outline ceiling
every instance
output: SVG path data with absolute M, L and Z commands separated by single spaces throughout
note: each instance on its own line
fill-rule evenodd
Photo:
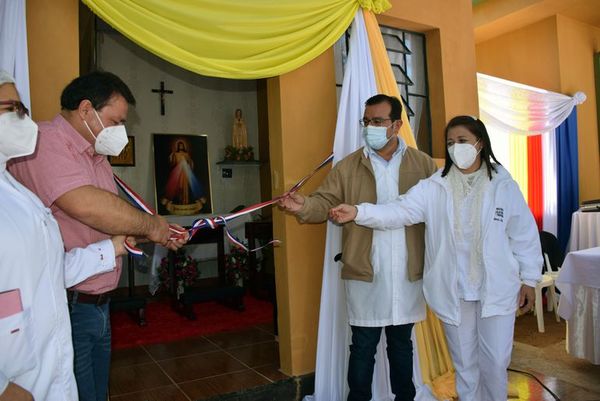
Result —
M 600 0 L 472 0 L 473 8 L 473 18 L 475 37 L 476 42 L 484 41 L 503 34 L 523 27 L 557 14 L 600 28 Z

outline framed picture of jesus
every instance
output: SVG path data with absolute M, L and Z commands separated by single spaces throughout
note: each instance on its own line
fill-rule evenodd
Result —
M 153 145 L 155 176 L 155 193 L 158 213 L 162 215 L 184 215 L 207 214 L 212 213 L 212 208 L 207 136 L 198 135 L 160 134 L 156 133 L 153 136 Z

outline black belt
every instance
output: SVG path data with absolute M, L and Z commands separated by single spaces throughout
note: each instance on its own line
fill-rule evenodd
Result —
M 69 301 L 76 303 L 93 304 L 97 305 L 101 305 L 105 304 L 109 301 L 110 297 L 109 297 L 108 293 L 98 294 L 87 294 L 76 291 L 67 291 Z

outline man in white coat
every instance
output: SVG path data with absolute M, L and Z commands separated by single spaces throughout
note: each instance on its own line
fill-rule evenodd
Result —
M 37 139 L 37 126 L 28 116 L 27 110 L 21 102 L 12 78 L 5 72 L 0 70 L 0 206 L 0 310 L 0 400 L 73 401 L 78 398 L 73 369 L 73 350 L 65 287 L 70 287 L 93 275 L 112 270 L 115 265 L 115 257 L 126 253 L 123 246 L 124 236 L 116 236 L 109 240 L 94 243 L 84 249 L 77 248 L 65 254 L 58 225 L 52 214 L 35 195 L 16 181 L 6 169 L 7 160 L 34 153 Z
M 422 278 L 424 247 L 424 227 L 420 225 L 387 231 L 365 229 L 353 223 L 343 227 L 341 260 L 343 264 L 341 275 L 345 285 L 348 316 L 352 334 L 347 374 L 349 390 L 347 401 L 368 401 L 372 399 L 372 384 L 376 350 L 381 337 L 381 331 L 385 330 L 391 389 L 396 401 L 414 401 L 416 391 L 413 381 L 413 350 L 411 335 L 414 323 L 425 319 L 426 313 L 422 289 Z M 326 221 L 329 208 L 343 202 L 366 202 L 387 203 L 405 192 L 420 180 L 429 177 L 436 169 L 434 161 L 422 152 L 407 146 L 398 134 L 402 124 L 401 116 L 402 106 L 397 98 L 379 94 L 366 100 L 362 124 L 366 146 L 350 154 L 334 167 L 317 191 L 306 197 L 294 193 L 279 203 L 282 208 L 297 215 L 302 222 L 315 223 Z

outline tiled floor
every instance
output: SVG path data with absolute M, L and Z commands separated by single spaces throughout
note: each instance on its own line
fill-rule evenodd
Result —
M 217 395 L 271 383 L 288 377 L 279 371 L 279 358 L 278 345 L 273 334 L 272 325 L 267 324 L 256 326 L 240 331 L 211 335 L 162 344 L 149 345 L 113 352 L 111 373 L 110 392 L 112 401 L 179 401 L 200 400 Z
M 234 332 L 223 333 L 168 343 L 144 346 L 113 352 L 110 391 L 112 401 L 194 401 L 263 385 L 288 378 L 278 370 L 279 362 L 278 346 L 269 323 Z M 533 373 L 563 401 L 600 401 L 600 396 L 593 384 L 593 378 L 584 376 L 579 365 L 571 366 L 543 353 L 541 348 L 515 343 L 513 354 L 513 367 Z M 510 399 L 517 401 L 551 401 L 556 400 L 534 379 L 522 374 L 509 372 L 510 386 L 518 392 L 519 398 Z M 547 365 L 559 365 L 555 374 L 549 374 Z M 588 369 L 593 377 L 598 372 L 597 367 L 590 365 Z M 552 350 L 552 356 L 561 350 Z

